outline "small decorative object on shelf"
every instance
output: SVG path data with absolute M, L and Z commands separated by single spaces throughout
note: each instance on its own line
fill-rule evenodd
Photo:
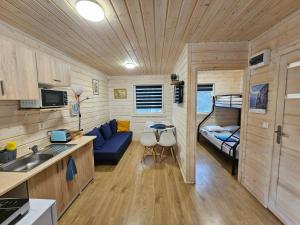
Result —
M 175 86 L 179 85 L 183 86 L 184 85 L 184 81 L 179 81 L 179 76 L 175 74 L 171 74 L 171 85 L 177 85 Z

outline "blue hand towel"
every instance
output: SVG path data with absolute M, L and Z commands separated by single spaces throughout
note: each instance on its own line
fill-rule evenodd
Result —
M 67 181 L 72 181 L 77 173 L 77 169 L 76 166 L 75 161 L 71 156 L 68 160 L 67 166 L 67 170 L 66 175 Z

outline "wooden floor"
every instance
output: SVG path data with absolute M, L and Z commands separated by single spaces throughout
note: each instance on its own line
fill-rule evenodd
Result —
M 143 147 L 138 143 L 134 141 L 117 166 L 97 166 L 95 181 L 89 185 L 59 221 L 60 225 L 128 225 L 190 225 L 194 224 L 201 225 L 233 225 L 250 224 L 257 225 L 268 224 L 272 225 L 281 224 L 269 211 L 261 206 L 224 168 L 209 152 L 199 145 L 197 151 L 197 185 L 184 184 L 178 167 L 170 157 L 161 163 L 155 163 L 151 158 L 147 158 L 145 164 L 141 163 Z

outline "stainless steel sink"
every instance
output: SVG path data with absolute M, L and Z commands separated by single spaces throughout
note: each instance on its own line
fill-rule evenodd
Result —
M 0 166 L 0 172 L 27 172 L 45 162 L 55 156 L 75 146 L 75 144 L 52 144 L 47 146 L 40 151 L 36 152 L 38 153 L 26 155 L 15 160 L 4 164 Z
M 33 154 L 27 155 L 10 162 L 0 166 L 0 171 L 7 172 L 24 172 L 28 171 L 45 162 L 54 156 L 53 154 L 49 154 L 37 153 L 38 154 Z

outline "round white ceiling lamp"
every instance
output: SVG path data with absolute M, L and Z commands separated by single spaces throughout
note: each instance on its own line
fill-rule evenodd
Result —
M 78 12 L 81 16 L 87 20 L 95 22 L 99 22 L 99 21 L 103 20 L 104 16 L 104 12 L 100 5 L 95 2 L 96 1 L 88 0 L 79 0 L 76 4 L 76 8 Z
M 128 62 L 130 63 L 125 63 L 124 66 L 128 69 L 133 69 L 137 66 L 133 63 L 132 63 Z

